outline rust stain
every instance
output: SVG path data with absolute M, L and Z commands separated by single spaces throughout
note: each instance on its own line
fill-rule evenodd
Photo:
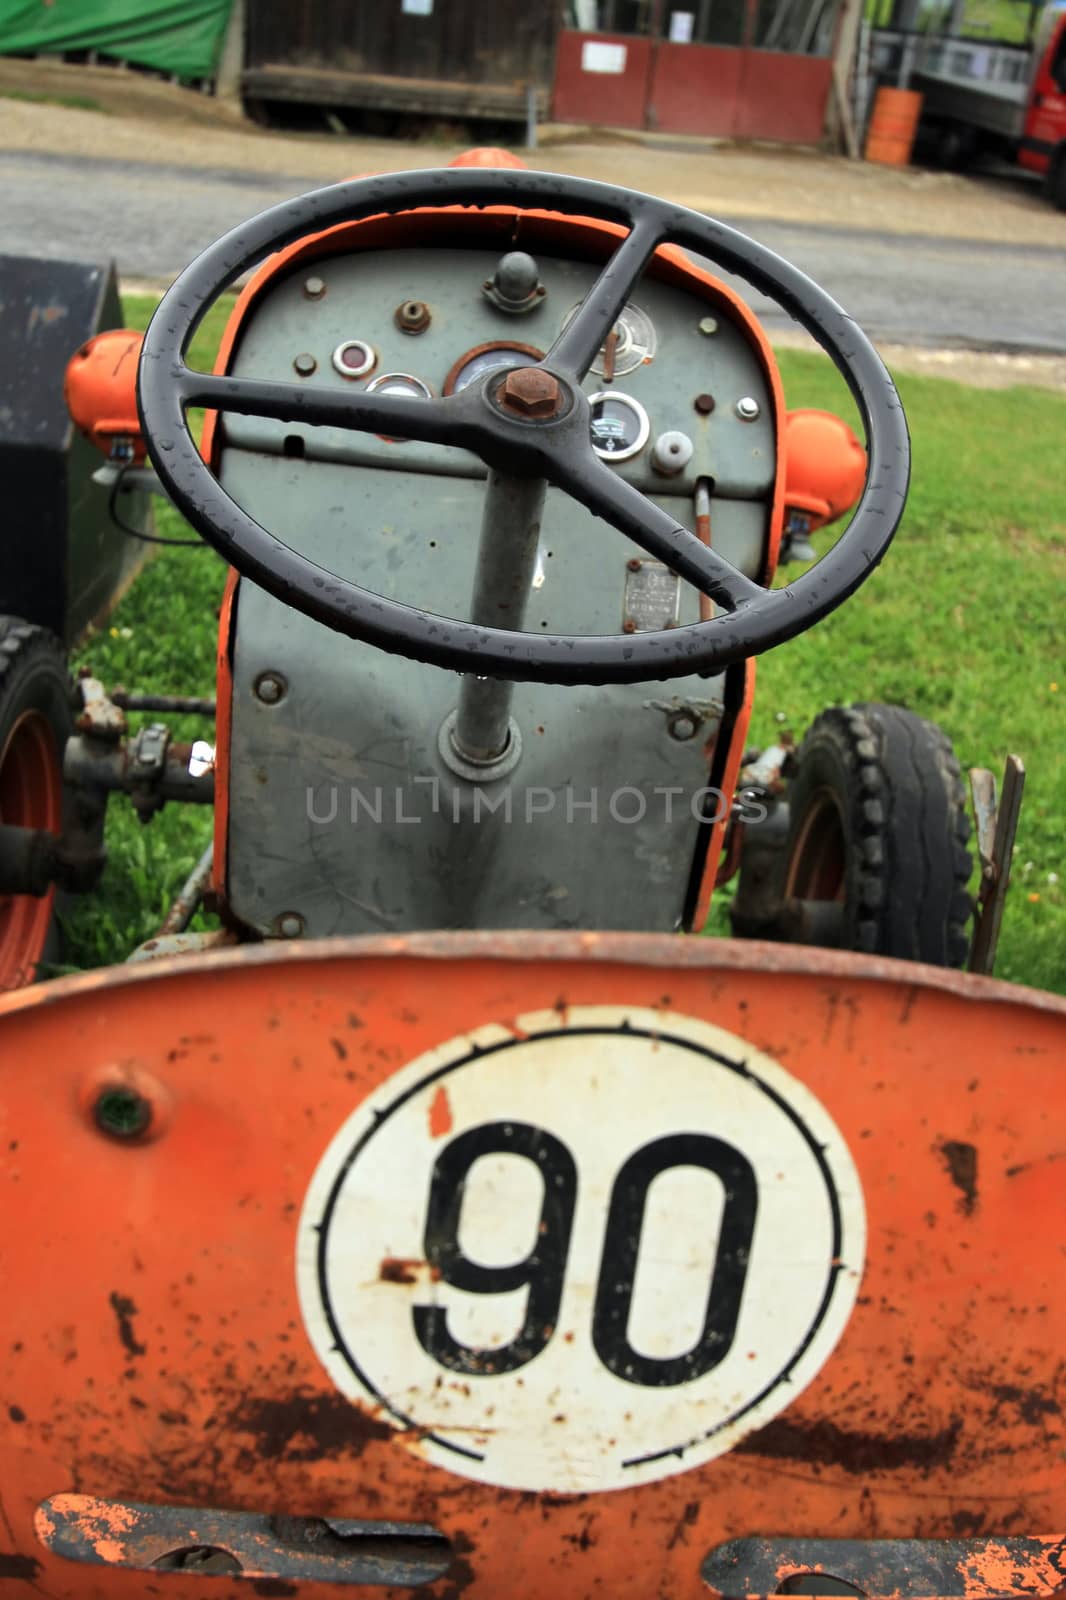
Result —
M 137 1341 L 134 1332 L 132 1318 L 137 1315 L 137 1307 L 131 1298 L 122 1295 L 117 1291 L 112 1291 L 108 1299 L 117 1319 L 119 1337 L 124 1348 L 131 1357 L 140 1356 L 146 1354 L 146 1347 Z
M 436 1139 L 442 1138 L 451 1132 L 454 1125 L 454 1119 L 446 1087 L 442 1083 L 437 1089 L 430 1104 L 428 1116 L 430 1137 Z
M 1022 1421 L 1030 1426 L 1037 1427 L 1048 1417 L 1061 1415 L 1061 1407 L 1054 1397 L 1038 1389 L 1027 1389 L 1011 1384 L 1001 1384 L 992 1386 L 991 1392 L 998 1403 L 1015 1406 Z
M 758 1455 L 837 1467 L 849 1472 L 893 1471 L 905 1467 L 917 1467 L 927 1471 L 947 1465 L 952 1461 L 962 1427 L 961 1419 L 953 1419 L 949 1426 L 934 1434 L 885 1436 L 846 1430 L 827 1420 L 806 1424 L 779 1418 L 734 1446 L 736 1454 Z
M 387 1441 L 395 1436 L 392 1428 L 340 1396 L 304 1390 L 284 1399 L 249 1397 L 241 1402 L 229 1416 L 228 1426 L 235 1431 L 249 1434 L 255 1439 L 261 1457 L 268 1461 L 305 1462 L 360 1456 L 369 1443 Z
M 426 1261 L 415 1258 L 407 1258 L 385 1257 L 380 1264 L 379 1279 L 385 1282 L 401 1284 L 415 1284 L 418 1280 L 418 1269 L 426 1268 Z
M 978 1197 L 977 1181 L 978 1165 L 978 1153 L 976 1147 L 967 1142 L 950 1140 L 942 1142 L 938 1147 L 951 1180 L 962 1196 L 959 1206 L 964 1215 L 971 1216 L 976 1208 Z

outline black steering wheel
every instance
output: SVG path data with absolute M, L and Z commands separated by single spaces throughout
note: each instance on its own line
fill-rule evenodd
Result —
M 149 455 L 164 486 L 185 517 L 233 567 L 285 603 L 344 635 L 438 666 L 480 676 L 555 683 L 627 682 L 712 672 L 786 641 L 817 622 L 855 591 L 883 557 L 902 515 L 909 476 L 909 441 L 900 399 L 877 353 L 853 320 L 806 275 L 745 235 L 688 209 L 627 189 L 555 175 L 506 169 L 444 169 L 348 181 L 275 206 L 220 238 L 187 268 L 162 299 L 145 337 L 138 381 L 139 408 Z M 615 635 L 546 635 L 476 625 L 389 600 L 318 566 L 259 525 L 225 492 L 202 458 L 189 432 L 186 410 L 194 406 L 463 447 L 500 472 L 549 481 L 602 518 L 724 608 L 711 620 L 675 629 Z M 655 249 L 666 242 L 704 256 L 770 295 L 822 344 L 850 386 L 866 429 L 869 461 L 865 490 L 849 526 L 828 554 L 786 589 L 761 588 L 595 456 L 590 443 L 589 404 L 580 384 Z M 490 371 L 455 394 L 437 400 L 200 373 L 184 364 L 190 340 L 210 306 L 239 275 L 293 241 L 340 223 L 422 207 L 503 205 L 601 219 L 630 227 L 592 288 L 538 367 L 508 374 Z

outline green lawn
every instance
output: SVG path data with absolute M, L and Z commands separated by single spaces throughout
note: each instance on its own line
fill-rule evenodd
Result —
M 1061 617 L 1066 575 L 1066 540 L 1061 451 L 1066 422 L 1066 396 L 1033 390 L 979 391 L 939 379 L 898 377 L 914 440 L 913 486 L 905 522 L 884 564 L 856 598 L 804 637 L 761 659 L 753 741 L 767 743 L 787 725 L 798 737 L 823 705 L 861 699 L 897 702 L 939 722 L 951 736 L 964 766 L 987 765 L 998 771 L 1010 750 L 1027 764 L 1027 784 L 1012 885 L 996 971 L 1003 978 L 1066 993 L 1066 899 L 1061 878 L 1064 829 L 1058 801 L 1066 779 L 1066 674 Z M 165 550 L 150 564 L 104 629 L 80 654 L 108 684 L 178 693 L 213 693 L 216 615 L 224 574 L 222 562 L 209 551 Z M 112 802 L 108 834 L 111 857 L 100 893 L 76 907 L 68 926 L 71 959 L 80 966 L 120 960 L 154 929 L 211 832 L 207 811 L 169 806 L 145 829 L 122 798 Z M 854 419 L 850 398 L 834 369 L 821 357 L 783 351 L 780 360 L 789 404 L 822 406 Z M 206 365 L 225 314 L 218 308 L 202 330 L 192 356 Z M 145 326 L 154 302 L 135 296 L 125 303 L 130 326 Z M 183 526 L 173 510 L 157 511 L 158 532 L 181 537 Z M 206 730 L 186 720 L 186 738 Z

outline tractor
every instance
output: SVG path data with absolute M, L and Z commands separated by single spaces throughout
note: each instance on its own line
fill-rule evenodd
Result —
M 124 791 L 145 818 L 174 801 L 214 804 L 214 840 L 161 931 L 122 966 L 14 987 L 0 1002 L 4 1452 L 0 1458 L 0 1573 L 14 1600 L 199 1600 L 382 1593 L 473 1600 L 554 1592 L 571 1600 L 773 1595 L 1052 1596 L 1066 1585 L 1065 1172 L 1060 1132 L 1066 1003 L 956 968 L 990 969 L 1021 779 L 1010 769 L 1001 807 L 979 786 L 978 845 L 985 870 L 972 943 L 968 822 L 958 763 L 943 732 L 905 708 L 863 703 L 827 709 L 797 747 L 748 748 L 756 660 L 848 601 L 884 557 L 903 513 L 910 467 L 906 421 L 890 376 L 856 323 L 799 270 L 724 224 L 639 192 L 526 169 L 501 152 L 474 153 L 449 168 L 356 179 L 277 206 L 219 239 L 166 292 L 142 342 L 116 330 L 83 343 L 66 373 L 71 416 L 104 451 L 111 494 L 162 492 L 227 563 L 214 704 L 113 693 L 89 675 L 59 692 L 60 656 L 40 628 L 6 624 L 5 783 L 29 726 L 52 809 L 24 782 L 0 789 L 0 883 L 21 944 L 8 973 L 32 978 L 56 894 L 92 890 L 110 796 Z M 772 295 L 826 349 L 856 398 L 867 446 L 825 412 L 787 412 L 772 348 L 745 302 L 711 267 Z M 243 285 L 212 373 L 189 365 L 189 343 L 210 307 L 238 279 Z M 160 722 L 127 734 L 128 710 L 214 712 L 215 739 L 180 744 Z M 812 557 L 809 534 L 858 505 L 830 550 L 786 586 L 772 586 L 779 562 Z M 731 939 L 702 938 L 715 887 L 736 874 Z M 220 927 L 188 930 L 205 897 Z

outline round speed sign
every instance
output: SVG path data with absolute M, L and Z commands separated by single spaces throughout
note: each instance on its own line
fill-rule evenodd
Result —
M 311 1182 L 300 1224 L 296 1272 L 304 1318 L 314 1348 L 340 1391 L 404 1432 L 411 1451 L 457 1474 L 517 1490 L 585 1493 L 637 1485 L 690 1469 L 720 1455 L 793 1401 L 829 1357 L 855 1304 L 863 1263 L 865 1220 L 859 1181 L 845 1143 L 821 1104 L 776 1062 L 708 1022 L 660 1011 L 609 1006 L 537 1014 L 451 1040 L 395 1074 L 352 1114 L 329 1146 Z

